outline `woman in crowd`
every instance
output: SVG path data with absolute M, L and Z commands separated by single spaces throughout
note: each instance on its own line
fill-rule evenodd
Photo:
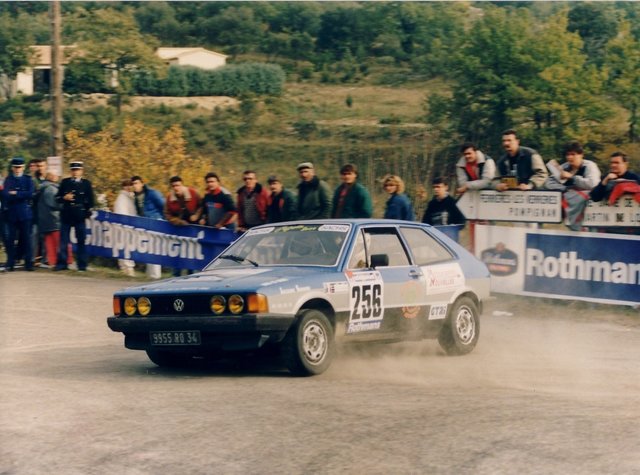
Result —
M 395 175 L 389 175 L 384 178 L 383 184 L 384 191 L 389 194 L 389 198 L 386 203 L 384 218 L 387 219 L 394 219 L 411 221 L 415 221 L 415 214 L 411 203 L 405 192 L 404 194 L 405 186 L 403 180 L 399 177 Z

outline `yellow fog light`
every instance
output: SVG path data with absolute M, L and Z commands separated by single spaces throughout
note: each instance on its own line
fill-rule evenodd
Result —
M 136 305 L 137 303 L 135 298 L 131 297 L 127 297 L 124 302 L 124 308 L 126 315 L 131 316 L 135 314 L 136 310 Z
M 240 295 L 234 294 L 229 299 L 229 310 L 234 314 L 238 314 L 242 312 L 243 310 L 244 304 L 244 300 Z
M 212 312 L 218 315 L 223 313 L 225 311 L 226 305 L 226 301 L 224 297 L 219 295 L 218 295 L 211 297 L 210 303 L 210 307 Z
M 141 316 L 146 316 L 150 313 L 151 309 L 151 303 L 149 299 L 145 297 L 141 297 L 138 301 L 138 310 Z
M 267 296 L 260 294 L 251 294 L 247 296 L 247 311 L 250 313 L 268 313 L 268 307 Z

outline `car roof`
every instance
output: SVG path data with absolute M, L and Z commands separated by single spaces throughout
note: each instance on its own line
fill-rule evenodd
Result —
M 310 220 L 291 221 L 265 224 L 258 227 L 288 226 L 292 226 L 308 224 L 351 224 L 355 226 L 372 225 L 406 225 L 428 227 L 432 226 L 424 223 L 412 221 L 396 220 L 379 218 L 343 219 L 334 218 L 332 219 Z

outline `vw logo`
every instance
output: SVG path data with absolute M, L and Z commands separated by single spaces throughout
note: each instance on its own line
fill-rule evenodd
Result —
M 178 312 L 181 312 L 184 308 L 184 301 L 180 299 L 176 299 L 175 301 L 174 299 L 173 305 L 174 309 Z

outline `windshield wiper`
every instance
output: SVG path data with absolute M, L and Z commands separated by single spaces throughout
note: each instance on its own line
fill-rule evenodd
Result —
M 219 256 L 220 259 L 227 259 L 240 263 L 245 262 L 245 261 L 250 263 L 254 266 L 257 267 L 260 265 L 254 261 L 250 259 L 241 257 L 236 255 L 226 254 L 224 255 Z

